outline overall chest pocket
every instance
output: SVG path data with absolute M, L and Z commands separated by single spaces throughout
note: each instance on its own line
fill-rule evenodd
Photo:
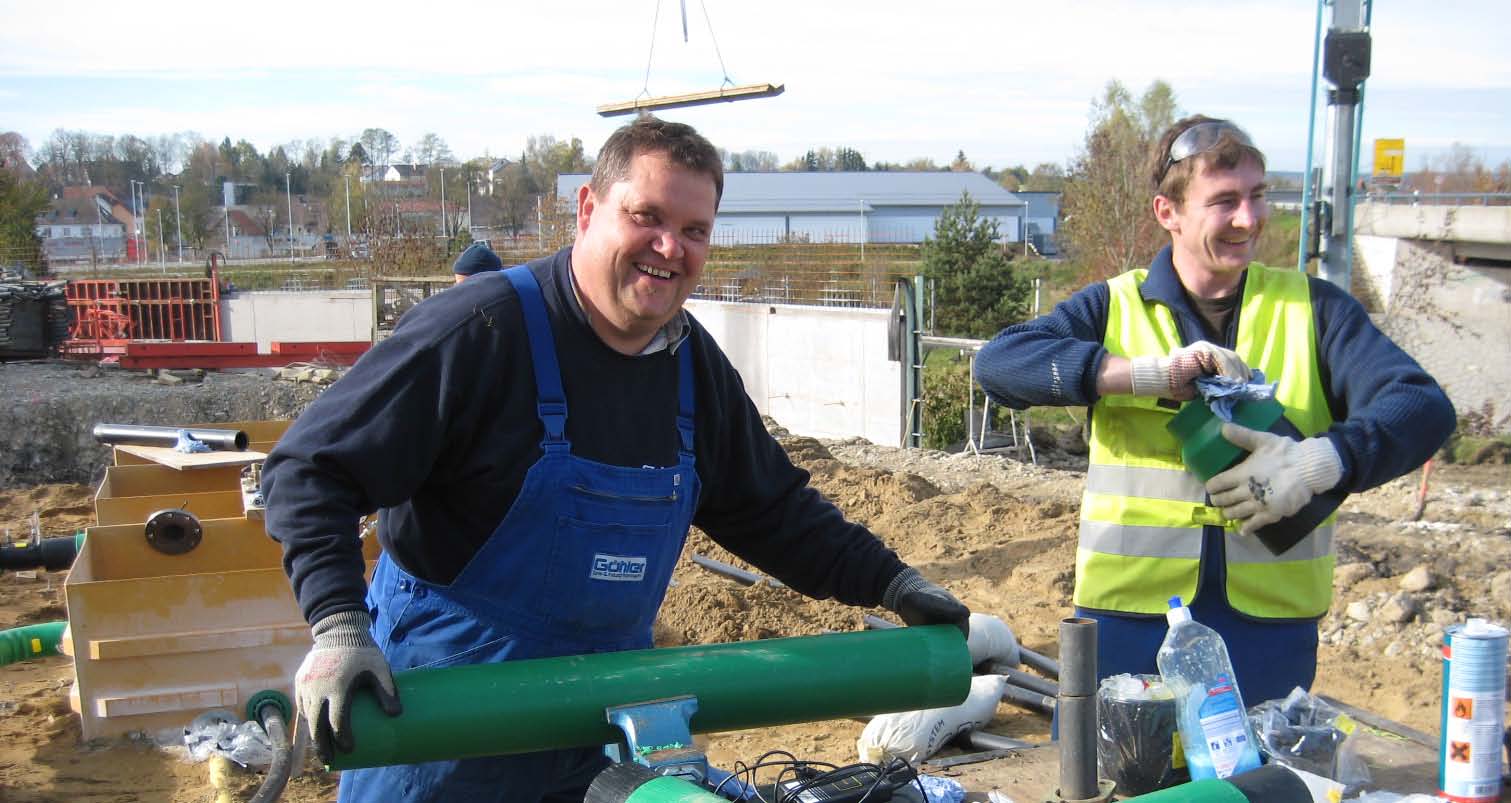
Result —
M 556 520 L 551 556 L 546 567 L 546 592 L 540 612 L 557 625 L 581 632 L 621 632 L 649 626 L 657 612 L 681 542 L 673 536 L 670 523 L 647 524 L 597 520 L 591 521 L 563 515 Z

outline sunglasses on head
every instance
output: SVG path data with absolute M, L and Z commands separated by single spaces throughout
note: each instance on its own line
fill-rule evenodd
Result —
M 1240 128 L 1234 124 L 1225 120 L 1216 120 L 1196 124 L 1182 132 L 1171 144 L 1162 173 L 1167 173 L 1172 166 L 1190 157 L 1209 152 L 1226 136 L 1241 145 L 1252 148 L 1253 144 L 1248 135 Z

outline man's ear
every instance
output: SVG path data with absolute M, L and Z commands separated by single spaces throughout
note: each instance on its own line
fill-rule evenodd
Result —
M 1155 217 L 1160 226 L 1171 233 L 1178 233 L 1180 225 L 1178 219 L 1179 215 L 1178 204 L 1164 194 L 1158 194 L 1153 198 L 1152 206 Z
M 579 233 L 585 232 L 588 228 L 592 215 L 596 209 L 597 199 L 591 188 L 590 183 L 585 183 L 578 189 L 577 206 L 577 229 Z

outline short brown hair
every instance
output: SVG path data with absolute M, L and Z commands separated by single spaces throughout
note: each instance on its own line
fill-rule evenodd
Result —
M 724 185 L 722 161 L 715 147 L 692 127 L 685 124 L 666 121 L 644 113 L 633 122 L 621 127 L 612 133 L 599 152 L 589 184 L 596 196 L 604 196 L 612 185 L 628 177 L 633 159 L 641 153 L 662 153 L 679 166 L 708 175 L 714 180 L 716 191 L 716 210 Z
M 1188 130 L 1202 123 L 1232 123 L 1203 115 L 1193 115 L 1175 122 L 1162 134 L 1151 154 L 1150 171 L 1154 193 L 1165 196 L 1178 204 L 1183 203 L 1187 186 L 1201 165 L 1227 170 L 1235 168 L 1246 159 L 1254 159 L 1263 172 L 1266 164 L 1264 154 L 1247 140 L 1247 134 L 1223 132 L 1213 145 L 1187 158 L 1171 163 L 1170 151 L 1177 138 Z

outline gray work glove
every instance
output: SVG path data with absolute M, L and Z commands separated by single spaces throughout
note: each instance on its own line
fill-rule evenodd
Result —
M 943 588 L 927 580 L 914 568 L 908 566 L 894 578 L 884 592 L 882 606 L 898 614 L 907 625 L 951 624 L 959 628 L 964 635 L 969 636 L 969 609 Z
M 1199 341 L 1174 350 L 1166 357 L 1150 356 L 1131 358 L 1132 396 L 1153 396 L 1183 401 L 1194 399 L 1198 393 L 1195 384 L 1196 378 L 1206 375 L 1221 375 L 1248 381 L 1253 373 L 1237 353 L 1205 341 Z
M 295 690 L 299 708 L 308 725 L 322 760 L 328 764 L 334 756 L 333 747 L 343 752 L 350 752 L 356 747 L 351 725 L 352 696 L 358 688 L 366 687 L 372 690 L 384 712 L 390 716 L 400 715 L 402 708 L 388 662 L 370 635 L 371 617 L 364 611 L 345 611 L 325 616 L 312 626 L 314 644 L 296 673 Z
M 1249 535 L 1270 524 L 1296 514 L 1316 495 L 1332 490 L 1342 479 L 1341 459 L 1331 440 L 1325 437 L 1313 437 L 1298 441 L 1287 437 L 1254 430 L 1232 423 L 1224 423 L 1221 435 L 1231 443 L 1249 452 L 1248 456 L 1235 466 L 1211 478 L 1205 485 L 1213 504 L 1219 507 L 1225 517 L 1242 522 L 1240 532 Z

